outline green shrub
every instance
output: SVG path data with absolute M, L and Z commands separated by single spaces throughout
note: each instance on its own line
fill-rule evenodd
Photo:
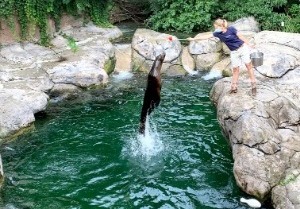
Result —
M 272 1 L 266 0 L 250 0 L 252 1 L 244 0 L 232 0 L 224 2 L 224 17 L 232 21 L 242 17 L 248 16 L 252 16 L 256 18 L 256 19 L 260 24 L 262 30 L 274 30 L 278 31 L 299 32 L 299 27 L 297 27 L 297 20 L 299 26 L 299 15 L 300 17 L 299 3 L 290 5 L 288 0 L 276 0 Z
M 152 0 L 151 3 L 151 7 L 153 14 L 149 19 L 148 23 L 154 30 L 171 30 L 188 32 L 195 31 L 206 31 L 211 28 L 213 20 L 218 17 L 222 17 L 227 19 L 233 21 L 243 17 L 253 16 L 260 24 L 262 30 L 272 30 L 292 32 L 300 32 L 299 28 L 300 20 L 300 2 L 297 0 L 250 0 L 252 1 L 244 0 L 196 0 L 192 1 L 180 0 L 175 0 L 171 1 L 167 0 Z M 284 22 L 284 26 L 282 26 L 282 22 Z
M 284 31 L 289 32 L 291 32 L 300 33 L 300 4 L 292 4 L 290 8 L 288 10 L 288 15 L 285 21 Z
M 218 0 L 212 0 L 208 1 L 200 0 L 191 1 L 181 0 L 172 1 L 162 0 L 155 0 L 151 2 L 151 7 L 154 13 L 147 23 L 156 30 L 170 30 L 187 32 L 196 31 L 204 31 L 211 27 L 211 22 L 214 17 L 219 9 L 218 4 Z

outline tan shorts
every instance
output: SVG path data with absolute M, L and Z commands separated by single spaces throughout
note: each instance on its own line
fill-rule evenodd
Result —
M 230 55 L 232 68 L 234 68 L 242 66 L 243 64 L 247 64 L 251 62 L 250 55 L 250 48 L 245 44 L 239 48 L 235 51 L 231 51 Z

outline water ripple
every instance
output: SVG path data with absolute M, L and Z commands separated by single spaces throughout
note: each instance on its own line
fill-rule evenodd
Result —
M 141 86 L 146 82 L 129 77 L 122 81 L 129 83 L 117 84 L 124 90 L 111 93 L 115 87 L 109 85 L 107 91 L 91 90 L 93 101 L 63 109 L 47 119 L 36 122 L 37 130 L 27 135 L 22 136 L 16 141 L 1 150 L 3 157 L 7 179 L 4 190 L 3 205 L 11 204 L 18 208 L 33 208 L 37 209 L 60 208 L 125 208 L 163 208 L 205 209 L 212 208 L 235 208 L 246 209 L 239 202 L 239 196 L 243 195 L 236 185 L 232 171 L 233 163 L 229 147 L 226 141 L 223 137 L 216 117 L 216 113 L 208 97 L 211 85 L 197 77 L 190 77 L 175 79 L 163 79 L 161 105 L 151 114 L 147 136 L 141 137 L 138 133 L 139 118 L 144 92 Z M 118 82 L 117 77 L 113 82 Z

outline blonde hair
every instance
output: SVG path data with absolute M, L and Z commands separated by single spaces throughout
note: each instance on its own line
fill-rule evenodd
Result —
M 227 20 L 219 18 L 214 21 L 214 25 L 221 27 L 227 28 L 228 27 L 228 23 Z

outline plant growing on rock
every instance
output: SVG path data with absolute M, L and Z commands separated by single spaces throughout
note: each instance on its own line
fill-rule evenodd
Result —
M 48 32 L 48 21 L 50 17 L 55 21 L 55 25 L 58 30 L 59 28 L 60 20 L 63 13 L 65 12 L 72 15 L 77 15 L 86 17 L 92 20 L 95 24 L 103 26 L 109 26 L 108 18 L 109 16 L 109 9 L 111 4 L 110 0 L 41 0 L 1 0 L 0 5 L 0 20 L 3 20 L 8 23 L 12 31 L 15 31 L 14 17 L 20 25 L 20 35 L 22 40 L 25 40 L 27 38 L 29 31 L 29 25 L 33 24 L 33 25 L 38 27 L 40 34 L 40 43 L 43 45 L 49 45 L 50 38 Z
M 70 48 L 73 53 L 77 52 L 79 49 L 78 44 L 77 46 L 76 42 L 74 38 L 65 34 L 62 36 L 67 39 L 68 43 L 67 44 Z

